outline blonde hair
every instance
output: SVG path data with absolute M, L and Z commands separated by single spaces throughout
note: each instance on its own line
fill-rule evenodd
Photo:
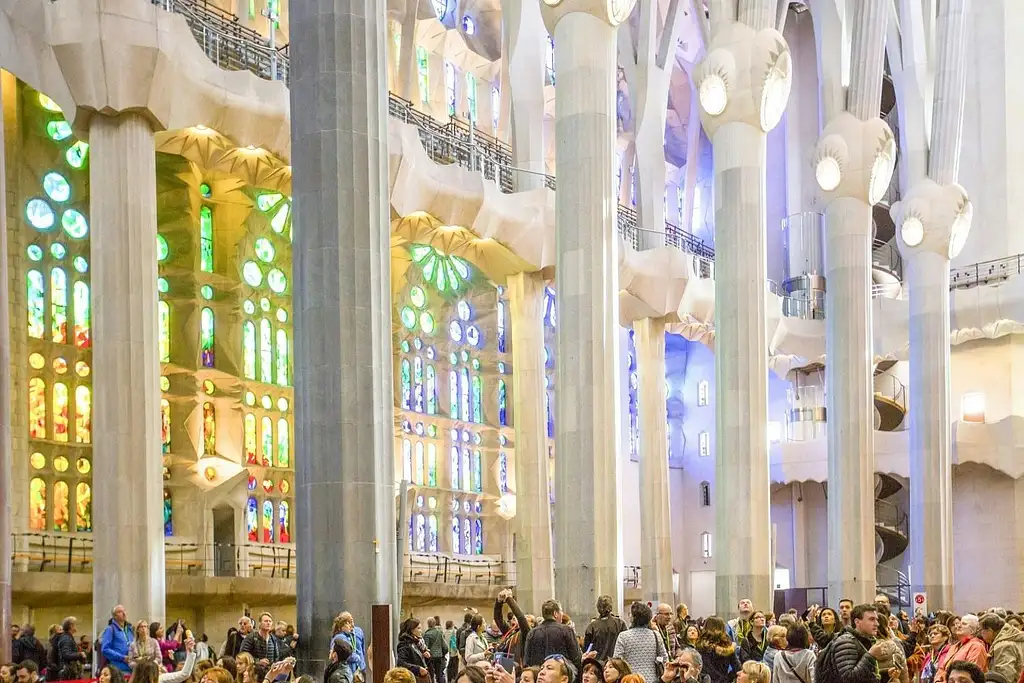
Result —
M 395 667 L 386 672 L 384 679 L 384 683 L 415 683 L 415 679 L 410 671 L 403 667 Z M 348 616 L 351 620 L 351 615 Z
M 236 678 L 236 683 L 246 683 L 246 674 L 249 674 L 250 683 L 255 683 L 254 678 L 255 660 L 248 652 L 240 652 L 236 658 L 236 667 L 237 671 Z
M 146 627 L 147 639 L 153 636 L 149 632 L 149 623 L 144 620 L 139 620 L 135 625 L 135 641 L 141 645 L 147 641 L 143 641 L 140 636 L 140 631 L 142 627 Z M 145 653 L 139 653 L 140 655 Z
M 769 683 L 771 676 L 771 671 L 765 663 L 754 661 L 746 661 L 742 667 L 742 671 L 747 674 L 750 683 Z
M 787 627 L 780 625 L 773 625 L 767 629 L 767 639 L 770 644 L 774 644 L 775 641 L 780 638 L 784 641 L 786 640 L 787 632 Z
M 354 624 L 354 620 L 350 612 L 345 611 L 340 613 L 334 620 L 332 626 L 333 635 L 336 635 L 341 632 L 343 627 L 347 624 Z

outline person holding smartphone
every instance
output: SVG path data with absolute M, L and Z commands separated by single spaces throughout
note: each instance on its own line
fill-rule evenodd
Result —
M 420 641 L 423 635 L 419 620 L 415 618 L 409 618 L 402 624 L 399 637 L 399 641 L 396 650 L 396 666 L 408 669 L 417 679 L 418 683 L 427 683 L 429 676 L 426 660 L 419 646 Z

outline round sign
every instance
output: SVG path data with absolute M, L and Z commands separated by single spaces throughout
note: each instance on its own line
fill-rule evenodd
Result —
M 915 603 L 921 605 L 919 604 L 923 604 L 925 600 L 925 596 L 922 594 L 918 594 L 916 595 L 915 596 Z

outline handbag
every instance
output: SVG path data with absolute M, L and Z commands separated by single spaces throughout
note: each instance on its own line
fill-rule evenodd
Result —
M 652 629 L 651 632 L 656 637 L 655 650 L 655 660 L 654 664 L 657 681 L 660 681 L 665 672 L 665 663 L 658 656 L 657 646 L 660 640 L 660 635 Z

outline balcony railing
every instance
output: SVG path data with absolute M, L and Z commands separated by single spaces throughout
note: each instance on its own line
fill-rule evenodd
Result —
M 994 282 L 998 282 L 1020 274 L 1024 271 L 1024 253 L 1014 256 L 982 262 L 954 269 L 950 272 L 950 289 L 970 288 Z

